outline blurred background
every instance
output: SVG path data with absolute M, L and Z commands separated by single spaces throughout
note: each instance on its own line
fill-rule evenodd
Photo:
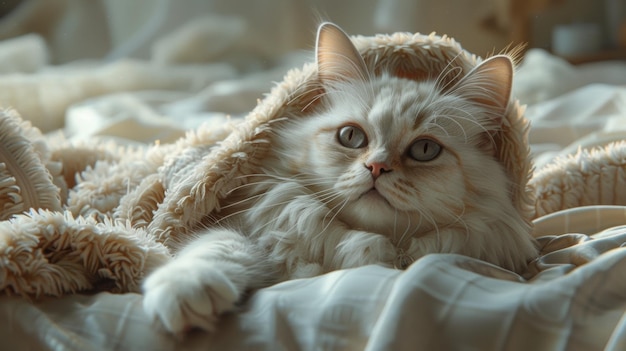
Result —
M 598 114 L 623 116 L 626 109 L 626 90 L 612 95 L 600 90 L 591 97 L 589 90 L 580 90 L 585 106 L 578 95 L 563 96 L 590 84 L 626 85 L 626 0 L 243 0 L 0 0 L 0 108 L 12 108 L 46 134 L 60 131 L 69 138 L 90 138 L 94 136 L 111 136 L 145 143 L 174 141 L 205 122 L 223 125 L 225 120 L 245 116 L 287 71 L 312 60 L 316 28 L 321 20 L 334 21 L 350 34 L 370 35 L 400 31 L 443 34 L 454 38 L 467 50 L 482 57 L 525 44 L 513 86 L 514 96 L 529 106 L 527 115 L 534 120 L 533 143 L 552 143 L 554 133 L 553 120 L 585 110 L 592 119 L 582 127 L 570 128 L 571 135 L 558 148 L 598 127 Z M 550 99 L 562 97 L 568 111 L 546 107 Z M 540 138 L 542 118 L 547 126 L 545 136 Z
M 60 63 L 89 58 L 150 57 L 154 50 L 154 40 L 194 20 L 215 21 L 216 33 L 237 39 L 237 45 L 249 53 L 271 59 L 294 49 L 311 49 L 316 24 L 322 19 L 335 21 L 349 33 L 367 35 L 400 31 L 446 34 L 455 38 L 468 50 L 480 55 L 501 51 L 511 43 L 547 49 L 577 62 L 613 58 L 623 58 L 626 45 L 626 0 L 319 0 L 117 0 L 2 0 L 0 4 L 0 40 L 35 32 L 42 36 L 48 46 L 50 63 Z

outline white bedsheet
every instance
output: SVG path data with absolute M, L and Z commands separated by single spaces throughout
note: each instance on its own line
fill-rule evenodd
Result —
M 181 341 L 159 331 L 146 317 L 141 307 L 141 295 L 100 293 L 92 296 L 80 295 L 57 299 L 47 299 L 32 304 L 19 298 L 0 297 L 0 320 L 11 321 L 0 329 L 2 343 L 19 341 L 20 347 L 11 350 L 53 349 L 58 350 L 397 350 L 442 350 L 465 349 L 488 350 L 623 350 L 626 345 L 626 278 L 626 250 L 614 250 L 576 269 L 557 258 L 548 263 L 552 265 L 529 282 L 514 274 L 483 262 L 462 256 L 437 254 L 423 257 L 404 272 L 373 266 L 333 272 L 316 278 L 290 281 L 267 288 L 254 295 L 240 313 L 224 316 L 219 331 L 212 335 L 196 331 Z M 626 229 L 616 234 L 623 242 Z M 606 285 L 607 280 L 620 283 Z

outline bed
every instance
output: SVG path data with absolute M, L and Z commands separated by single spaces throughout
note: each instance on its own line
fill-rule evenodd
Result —
M 119 285 L 93 284 L 54 287 L 52 294 L 26 294 L 7 283 L 8 260 L 0 261 L 0 283 L 4 289 L 0 301 L 0 344 L 10 350 L 407 350 L 473 349 L 478 350 L 626 350 L 626 193 L 626 112 L 626 62 L 608 61 L 575 66 L 539 48 L 527 51 L 516 72 L 513 95 L 526 106 L 524 116 L 531 123 L 528 138 L 534 169 L 529 185 L 539 198 L 533 209 L 534 234 L 540 245 L 540 254 L 520 275 L 475 259 L 451 254 L 431 254 L 420 259 L 403 271 L 371 266 L 333 272 L 318 277 L 288 281 L 255 292 L 238 311 L 224 316 L 216 333 L 192 332 L 182 339 L 169 335 L 144 314 L 138 285 L 129 283 L 127 291 L 120 291 Z M 302 66 L 310 58 L 306 52 L 286 52 L 270 64 L 260 64 L 265 59 L 231 62 L 240 49 L 221 42 L 199 53 L 193 50 L 198 41 L 242 33 L 242 22 L 236 18 L 212 18 L 212 27 L 191 22 L 157 40 L 148 59 L 115 58 L 52 66 L 43 37 L 32 34 L 0 42 L 0 106 L 9 107 L 39 129 L 20 124 L 34 143 L 34 152 L 42 152 L 41 142 L 99 151 L 101 167 L 109 167 L 123 155 L 140 159 L 149 145 L 175 145 L 183 140 L 209 141 L 222 140 L 258 105 L 291 68 Z M 2 218 L 0 252 L 5 260 L 6 255 L 11 218 Z M 43 228 L 58 228 L 55 211 L 48 212 Z M 69 229 L 100 228 L 94 218 Z M 167 255 L 160 246 L 149 247 L 154 255 Z M 69 198 L 76 183 L 65 182 Z M 190 138 L 190 130 L 211 131 Z M 79 200 L 70 200 L 74 209 L 83 205 Z M 206 60 L 201 64 L 191 64 L 185 60 Z M 52 160 L 71 156 L 47 155 Z M 133 278 L 141 279 L 141 270 Z

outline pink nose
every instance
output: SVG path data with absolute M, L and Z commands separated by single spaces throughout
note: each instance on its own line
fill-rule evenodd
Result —
M 366 163 L 365 167 L 370 170 L 371 173 L 374 179 L 376 179 L 381 175 L 386 172 L 390 172 L 391 168 L 386 164 L 382 162 L 374 162 L 368 165 Z

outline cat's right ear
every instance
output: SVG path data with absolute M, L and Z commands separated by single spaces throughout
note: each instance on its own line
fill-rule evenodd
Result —
M 497 55 L 484 60 L 479 64 L 464 77 L 453 89 L 457 93 L 484 106 L 494 109 L 498 114 L 502 114 L 508 106 L 511 94 L 514 69 L 512 60 L 508 56 L 502 55 Z
M 329 22 L 325 22 L 320 25 L 318 29 L 316 45 L 316 56 L 319 79 L 323 82 L 342 81 L 350 79 L 368 80 L 368 73 L 366 65 L 362 57 L 347 34 L 339 27 Z

